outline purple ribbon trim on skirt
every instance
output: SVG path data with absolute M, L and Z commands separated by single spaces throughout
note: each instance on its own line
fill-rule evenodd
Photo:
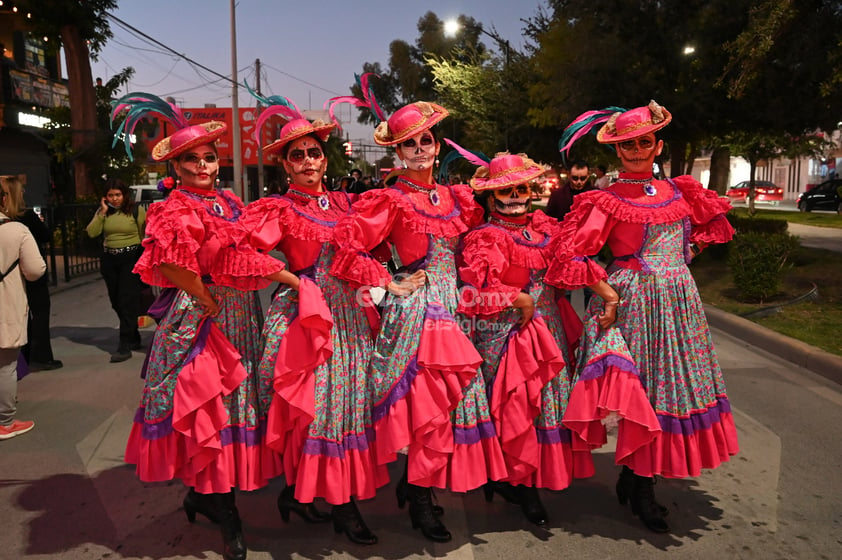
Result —
M 347 451 L 366 451 L 369 447 L 369 441 L 374 441 L 374 431 L 368 428 L 364 434 L 356 435 L 348 435 L 343 438 L 342 443 L 321 439 L 313 438 L 309 438 L 305 441 L 303 452 L 309 455 L 318 455 L 336 458 L 344 459 Z
M 579 381 L 583 381 L 595 379 L 601 377 L 609 367 L 614 367 L 640 377 L 638 370 L 629 359 L 611 354 L 587 365 L 582 371 L 579 377 Z
M 157 322 L 161 321 L 168 311 L 178 292 L 178 288 L 163 288 L 147 311 L 147 314 L 153 318 Z
M 263 440 L 265 432 L 265 426 L 261 422 L 257 427 L 253 429 L 240 426 L 229 426 L 224 428 L 219 432 L 222 445 L 225 446 L 235 443 L 244 443 L 249 447 L 257 445 Z M 169 436 L 173 432 L 172 419 L 172 415 L 169 415 L 161 421 L 156 423 L 149 423 L 145 421 L 145 409 L 141 407 L 137 409 L 134 419 L 135 423 L 142 424 L 142 435 L 145 440 L 155 440 Z
M 486 421 L 472 427 L 453 427 L 454 439 L 455 444 L 474 444 L 478 443 L 483 439 L 496 438 L 496 431 L 491 421 Z
M 536 428 L 537 437 L 539 444 L 545 445 L 558 444 L 570 444 L 572 440 L 571 433 L 569 429 L 558 427 L 554 428 Z
M 446 321 L 455 322 L 453 316 L 448 312 L 446 308 L 439 304 L 432 303 L 427 306 L 425 312 L 425 320 L 442 321 Z
M 657 414 L 661 428 L 663 432 L 677 435 L 690 436 L 697 432 L 709 430 L 715 424 L 721 422 L 721 414 L 726 413 L 731 413 L 730 401 L 726 397 L 718 397 L 716 405 L 704 412 L 691 414 L 690 418 L 678 418 L 661 414 Z
M 376 422 L 386 416 L 392 406 L 406 396 L 409 392 L 411 385 L 418 373 L 418 369 L 417 356 L 413 356 L 400 378 L 394 385 L 386 397 L 379 403 L 373 407 L 372 414 L 372 420 Z
M 212 318 L 208 317 L 203 323 L 199 331 L 196 336 L 194 343 L 183 364 L 182 363 L 182 368 L 192 362 L 204 349 L 207 343 L 211 325 L 213 320 Z

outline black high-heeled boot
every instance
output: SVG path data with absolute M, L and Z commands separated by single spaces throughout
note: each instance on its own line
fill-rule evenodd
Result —
M 616 492 L 620 505 L 626 505 L 628 502 L 633 492 L 635 484 L 635 476 L 632 470 L 628 467 L 624 465 L 623 466 L 616 485 Z M 669 514 L 669 510 L 664 506 L 656 502 L 655 504 L 663 518 Z
M 408 496 L 408 471 L 405 469 L 396 486 L 396 496 L 399 509 L 403 509 L 405 507 Z M 437 516 L 442 516 L 444 513 L 444 508 L 434 503 L 433 507 L 433 513 Z
M 323 512 L 317 509 L 313 503 L 304 504 L 300 502 L 294 497 L 295 489 L 295 485 L 287 485 L 281 492 L 277 501 L 277 505 L 280 515 L 284 522 L 289 522 L 290 512 L 293 512 L 300 516 L 306 522 L 315 524 L 327 522 L 331 520 L 331 514 L 327 512 Z
M 188 492 L 183 501 L 183 506 L 189 523 L 194 523 L 196 519 L 196 513 L 200 513 L 213 523 L 218 523 L 219 519 L 212 500 L 211 495 L 198 493 L 191 487 Z
M 668 533 L 670 529 L 664 518 L 659 507 L 655 500 L 654 491 L 654 479 L 649 477 L 645 477 L 634 475 L 634 487 L 630 498 L 631 502 L 631 508 L 634 515 L 638 516 L 646 527 L 651 531 L 658 533 Z
M 435 542 L 449 542 L 452 537 L 450 533 L 433 511 L 432 496 L 432 492 L 430 488 L 408 484 L 407 493 L 409 504 L 409 512 L 413 528 L 421 529 L 422 534 L 428 539 Z
M 540 499 L 537 488 L 520 485 L 516 487 L 520 500 L 520 506 L 527 520 L 537 525 L 542 527 L 546 526 L 548 517 L 545 509 Z
M 233 491 L 225 494 L 211 494 L 214 507 L 217 512 L 219 521 L 220 528 L 223 539 L 223 558 L 226 560 L 245 560 L 247 555 L 247 550 L 242 531 L 242 526 L 238 511 L 235 505 L 235 497 Z
M 489 481 L 483 486 L 483 490 L 485 498 L 488 503 L 492 503 L 494 492 L 503 497 L 507 503 L 518 505 L 521 504 L 520 496 L 516 488 L 509 483 L 496 481 Z
M 353 499 L 346 504 L 334 505 L 332 511 L 332 516 L 335 533 L 345 533 L 349 540 L 355 543 L 365 545 L 372 545 L 378 543 L 378 538 L 367 526 L 362 517 Z

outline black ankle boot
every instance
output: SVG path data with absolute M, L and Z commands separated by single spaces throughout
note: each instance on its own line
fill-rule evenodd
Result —
M 634 515 L 638 516 L 646 527 L 651 531 L 658 533 L 668 533 L 670 529 L 663 516 L 655 500 L 654 493 L 654 479 L 649 477 L 645 477 L 634 475 L 634 487 L 630 498 L 632 511 Z
M 631 497 L 635 484 L 635 476 L 632 470 L 628 467 L 624 465 L 619 476 L 616 486 L 616 492 L 620 505 L 626 505 Z M 664 506 L 656 502 L 654 502 L 662 517 L 666 517 L 669 513 L 669 510 Z
M 303 520 L 309 523 L 324 523 L 330 521 L 331 514 L 317 509 L 313 503 L 304 504 L 300 502 L 294 497 L 295 489 L 295 485 L 288 485 L 283 489 L 278 498 L 277 505 L 280 514 L 284 522 L 289 522 L 290 512 L 293 512 L 300 516 Z
M 539 526 L 544 527 L 547 523 L 547 514 L 538 494 L 538 490 L 534 487 L 529 487 L 521 485 L 516 488 L 520 499 L 520 506 L 527 520 Z
M 218 515 L 214 507 L 212 495 L 206 494 L 198 494 L 192 486 L 183 500 L 183 506 L 189 522 L 194 524 L 196 517 L 196 513 L 200 513 L 213 523 L 219 523 Z
M 517 505 L 521 504 L 520 496 L 516 488 L 509 483 L 496 481 L 488 481 L 483 487 L 483 491 L 487 502 L 490 503 L 493 501 L 493 497 L 496 492 L 499 495 L 508 503 Z
M 430 488 L 408 484 L 407 493 L 409 504 L 409 511 L 413 528 L 420 528 L 423 535 L 428 539 L 435 542 L 449 542 L 452 537 L 450 533 L 435 514 L 433 510 L 432 497 L 432 492 Z
M 365 545 L 372 545 L 378 543 L 378 538 L 366 525 L 354 501 L 352 499 L 349 503 L 333 506 L 332 516 L 334 527 L 336 533 L 345 533 L 349 540 L 355 543 Z
M 396 486 L 396 496 L 399 509 L 403 509 L 405 507 L 408 496 L 408 474 L 406 468 Z M 444 509 L 440 506 L 436 504 L 432 506 L 434 515 L 441 516 L 444 514 Z
M 235 505 L 235 499 L 233 491 L 225 494 L 212 494 L 212 500 L 218 515 L 220 528 L 223 539 L 223 558 L 226 560 L 245 560 L 247 555 L 247 550 L 242 531 L 242 526 L 238 511 Z

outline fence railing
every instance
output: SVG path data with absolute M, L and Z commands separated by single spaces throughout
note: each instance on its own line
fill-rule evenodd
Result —
M 59 280 L 59 271 L 63 276 L 63 281 L 68 282 L 81 276 L 99 272 L 102 249 L 102 236 L 92 239 L 87 235 L 86 228 L 99 206 L 95 202 L 42 207 L 43 217 L 53 233 L 52 240 L 42 251 L 48 267 L 47 272 L 50 285 L 55 287 Z M 141 203 L 144 207 L 148 205 Z

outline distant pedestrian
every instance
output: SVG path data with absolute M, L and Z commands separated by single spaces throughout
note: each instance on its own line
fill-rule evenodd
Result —
M 101 258 L 101 273 L 105 281 L 111 306 L 119 318 L 119 340 L 117 348 L 110 358 L 111 363 L 126 361 L 131 358 L 133 350 L 142 350 L 142 345 L 138 325 L 138 318 L 141 314 L 141 293 L 143 286 L 139 276 L 132 271 L 142 252 L 141 244 L 146 218 L 146 210 L 135 204 L 128 186 L 118 179 L 107 179 L 105 186 L 105 195 L 101 200 L 101 205 L 86 228 L 90 238 L 103 237 L 103 252 Z
M 606 166 L 599 164 L 595 169 L 596 180 L 594 182 L 594 186 L 599 189 L 603 189 L 609 186 L 611 182 L 610 177 L 606 174 L 607 170 Z
M 27 318 L 28 308 L 24 280 L 33 281 L 45 274 L 46 266 L 35 240 L 26 226 L 11 219 L 7 205 L 11 183 L 19 180 L 15 177 L 2 176 L 0 180 L 0 441 L 26 433 L 34 428 L 34 421 L 15 420 L 17 408 L 17 365 L 21 348 L 27 341 Z

